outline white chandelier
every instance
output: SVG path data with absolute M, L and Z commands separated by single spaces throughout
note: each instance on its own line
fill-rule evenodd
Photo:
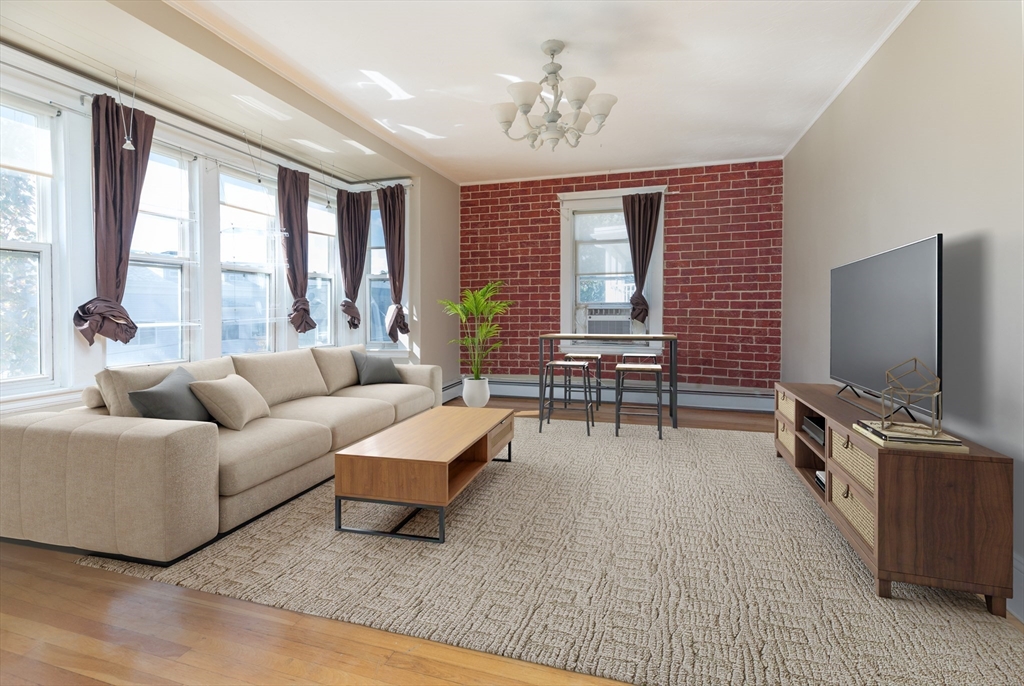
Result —
M 582 136 L 596 135 L 603 127 L 612 107 L 617 101 L 617 96 L 606 94 L 591 94 L 596 85 L 594 80 L 584 77 L 571 77 L 564 80 L 559 73 L 562 66 L 553 60 L 564 48 L 564 42 L 557 40 L 547 40 L 541 46 L 543 53 L 551 57 L 551 61 L 542 67 L 546 75 L 538 82 L 519 82 L 510 84 L 507 89 L 514 102 L 491 105 L 491 109 L 505 134 L 513 141 L 526 140 L 533 149 L 541 149 L 547 142 L 553 150 L 563 138 L 571 148 L 576 148 Z M 519 113 L 522 114 L 522 123 L 526 130 L 525 135 L 516 138 L 509 132 Z M 552 91 L 540 98 L 547 112 L 539 116 L 530 114 L 543 90 L 544 85 Z M 558 109 L 563 96 L 572 110 L 563 115 Z M 597 122 L 597 128 L 590 132 L 585 131 L 592 120 Z M 590 113 L 582 110 L 585 104 Z

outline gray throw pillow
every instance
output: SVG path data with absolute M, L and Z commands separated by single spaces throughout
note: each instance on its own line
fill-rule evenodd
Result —
M 355 363 L 360 385 L 367 385 L 383 383 L 403 383 L 393 361 L 389 358 L 372 357 L 358 351 L 353 350 L 351 354 Z
M 182 367 L 179 366 L 155 386 L 144 390 L 128 392 L 129 401 L 143 417 L 175 420 L 212 421 L 211 415 L 190 389 L 189 384 L 195 381 L 194 376 Z

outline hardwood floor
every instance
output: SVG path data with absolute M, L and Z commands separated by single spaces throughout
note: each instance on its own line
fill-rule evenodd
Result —
M 0 682 L 4 684 L 395 684 L 609 684 L 614 682 L 363 627 L 75 565 L 76 555 L 3 542 L 0 546 Z
M 680 408 L 679 419 L 679 427 L 761 432 L 770 433 L 774 431 L 774 421 L 772 413 L 747 412 Z M 491 397 L 487 407 L 507 408 L 516 410 L 518 416 L 538 416 L 538 401 L 534 399 L 503 397 Z M 614 422 L 614 403 L 603 403 L 600 410 L 595 412 L 595 421 L 610 423 Z M 656 425 L 656 417 L 623 416 L 622 424 L 633 424 Z M 580 411 L 558 412 L 559 404 L 552 418 L 581 421 L 584 414 Z M 671 427 L 667 406 L 663 413 L 663 427 Z M 445 403 L 448 405 L 464 405 L 463 400 L 459 398 Z

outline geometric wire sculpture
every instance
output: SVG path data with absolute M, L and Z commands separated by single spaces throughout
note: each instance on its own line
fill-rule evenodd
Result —
M 914 357 L 885 371 L 887 388 L 882 392 L 882 404 L 883 408 L 881 425 L 883 429 L 893 425 L 891 418 L 895 412 L 902 409 L 909 412 L 910 406 L 921 401 L 931 401 L 931 436 L 935 437 L 941 435 L 942 399 L 940 379 L 918 358 Z

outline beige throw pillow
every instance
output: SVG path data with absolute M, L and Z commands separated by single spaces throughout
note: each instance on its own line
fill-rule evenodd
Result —
M 242 377 L 236 374 L 232 374 L 223 379 L 192 382 L 189 387 L 193 393 L 206 408 L 218 423 L 230 429 L 240 430 L 252 420 L 270 416 L 270 410 L 266 401 L 256 388 Z

